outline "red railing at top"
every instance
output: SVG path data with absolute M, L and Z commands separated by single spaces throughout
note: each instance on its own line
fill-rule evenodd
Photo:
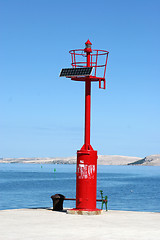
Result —
M 106 69 L 107 65 L 108 57 L 109 52 L 105 50 L 100 50 L 92 49 L 92 51 L 90 54 L 90 66 L 95 68 L 94 69 L 92 76 L 89 78 L 94 81 L 99 81 L 99 87 L 101 88 L 105 88 L 105 81 Z M 71 64 L 73 68 L 84 67 L 86 67 L 86 58 L 87 56 L 83 49 L 78 49 L 74 50 L 70 50 L 69 52 L 71 55 L 72 62 Z M 104 81 L 104 87 L 102 87 L 101 82 Z

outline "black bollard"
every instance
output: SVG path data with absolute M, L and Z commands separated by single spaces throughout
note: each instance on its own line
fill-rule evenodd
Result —
M 63 202 L 65 198 L 65 196 L 61 194 L 56 194 L 51 196 L 53 203 L 53 211 L 62 211 L 63 209 Z

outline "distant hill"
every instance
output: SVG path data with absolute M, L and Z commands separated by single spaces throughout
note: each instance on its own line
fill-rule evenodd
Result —
M 115 155 L 99 155 L 98 158 L 98 162 L 97 160 L 98 165 L 139 165 L 156 166 L 160 166 L 160 154 L 158 155 L 151 155 L 144 158 L 143 159 L 138 157 L 125 156 Z M 0 163 L 29 163 L 48 164 L 76 164 L 76 156 L 72 156 L 74 157 L 70 157 L 62 158 L 63 157 L 55 158 L 48 157 L 44 158 L 0 158 Z
M 158 155 L 151 155 L 144 158 L 136 161 L 129 164 L 127 165 L 137 165 L 152 166 L 160 166 L 160 154 L 156 154 Z
M 50 157 L 42 158 L 2 158 L 0 159 L 0 163 L 28 163 L 45 164 L 75 164 L 76 162 L 76 158 L 75 156 L 73 157 L 69 157 L 63 158 L 65 157 L 54 158 Z
M 137 157 L 124 156 L 116 155 L 99 155 L 98 158 L 98 164 L 101 165 L 127 165 L 134 162 L 141 160 L 141 158 Z

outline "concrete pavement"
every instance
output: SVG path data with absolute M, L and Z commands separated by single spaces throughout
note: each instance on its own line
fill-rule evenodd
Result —
M 17 209 L 13 210 L 0 210 L 0 240 L 51 240 L 72 240 L 70 239 L 79 240 L 153 240 L 160 240 L 160 213 L 137 212 L 121 211 L 111 211 L 111 210 L 107 212 L 103 211 L 102 215 L 74 215 L 66 214 L 66 212 L 55 212 L 48 209 Z

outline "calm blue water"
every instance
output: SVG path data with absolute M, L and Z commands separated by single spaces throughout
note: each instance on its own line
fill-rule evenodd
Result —
M 50 196 L 55 194 L 60 193 L 70 198 L 75 198 L 76 192 L 76 165 L 64 165 L 42 164 L 44 165 L 36 164 L 0 164 L 0 209 L 26 208 L 47 207 L 52 207 L 52 201 Z M 97 198 L 100 198 L 100 190 L 103 190 L 104 194 L 108 196 L 108 209 L 117 210 L 146 211 L 160 212 L 160 167 L 134 166 L 98 166 Z M 75 207 L 75 201 L 64 201 L 64 207 Z M 102 207 L 99 202 L 96 207 Z M 54 174 L 54 167 L 56 171 Z

